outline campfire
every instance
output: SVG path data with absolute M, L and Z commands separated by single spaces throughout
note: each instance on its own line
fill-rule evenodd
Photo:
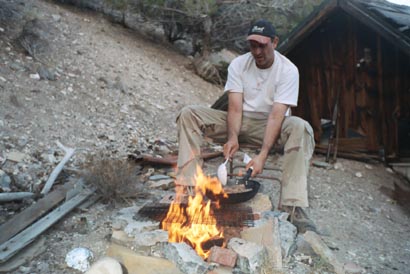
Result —
M 195 196 L 188 196 L 188 204 L 181 203 L 184 196 L 182 191 L 177 191 L 175 200 L 170 205 L 167 215 L 164 219 L 161 224 L 162 229 L 167 230 L 169 235 L 169 242 L 184 242 L 188 244 L 204 259 L 208 258 L 210 252 L 210 248 L 214 245 L 225 246 L 223 228 L 218 225 L 211 206 L 211 201 L 205 199 L 207 191 L 211 191 L 214 195 L 225 195 L 221 184 L 217 178 L 205 176 L 198 165 L 195 180 Z M 216 206 L 219 206 L 216 200 Z

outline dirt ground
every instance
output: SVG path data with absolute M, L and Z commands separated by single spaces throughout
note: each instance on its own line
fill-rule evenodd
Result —
M 183 106 L 190 104 L 211 105 L 222 93 L 222 88 L 204 81 L 193 72 L 188 58 L 182 56 L 166 46 L 151 42 L 97 14 L 47 1 L 34 0 L 29 3 L 31 14 L 54 25 L 57 31 L 53 39 L 54 55 L 52 66 L 58 73 L 56 81 L 31 79 L 30 74 L 35 74 L 41 63 L 29 57 L 15 42 L 15 33 L 10 33 L 7 27 L 0 25 L 0 131 L 0 165 L 9 151 L 18 151 L 28 155 L 23 163 L 4 163 L 0 169 L 11 175 L 28 174 L 32 167 L 37 171 L 25 178 L 17 190 L 38 190 L 44 183 L 56 162 L 48 162 L 36 155 L 53 155 L 60 159 L 63 155 L 56 145 L 55 141 L 79 150 L 67 166 L 78 169 L 86 155 L 98 151 L 109 151 L 117 156 L 146 149 L 156 140 L 176 143 L 176 115 Z M 341 262 L 354 262 L 365 270 L 361 273 L 410 273 L 410 206 L 395 190 L 395 183 L 408 184 L 383 163 L 366 163 L 338 158 L 336 163 L 328 169 L 312 165 L 309 176 L 310 190 L 310 207 L 307 212 L 316 225 L 324 240 Z M 74 248 L 81 246 L 93 251 L 95 258 L 103 256 L 109 242 L 114 216 L 123 205 L 114 205 L 97 202 L 85 211 L 73 211 L 41 236 L 41 249 L 46 249 L 37 258 L 24 264 L 12 273 L 78 273 L 65 264 L 65 255 Z M 19 202 L 12 205 L 0 205 L 0 221 L 3 222 L 19 210 Z M 278 185 L 268 180 L 262 180 L 262 191 L 271 193 L 274 202 L 278 195 Z M 210 171 L 214 170 L 221 158 L 207 162 L 205 168 Z M 315 155 L 313 161 L 324 161 L 323 155 Z

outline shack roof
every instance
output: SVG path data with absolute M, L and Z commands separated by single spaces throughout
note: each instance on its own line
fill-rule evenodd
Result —
M 383 0 L 325 0 L 322 4 L 315 9 L 311 14 L 296 27 L 291 32 L 279 45 L 278 50 L 286 55 L 290 51 L 306 37 L 315 30 L 330 16 L 335 12 L 342 11 L 353 17 L 389 41 L 395 44 L 410 57 L 410 6 L 399 5 Z

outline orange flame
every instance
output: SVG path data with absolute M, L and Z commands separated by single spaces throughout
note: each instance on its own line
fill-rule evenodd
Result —
M 209 256 L 209 250 L 204 250 L 202 244 L 212 239 L 219 238 L 223 238 L 223 229 L 217 227 L 217 223 L 211 208 L 211 203 L 209 200 L 205 203 L 204 198 L 206 191 L 211 191 L 215 194 L 220 194 L 224 192 L 221 184 L 217 178 L 208 177 L 203 174 L 202 170 L 198 165 L 197 170 L 197 174 L 195 177 L 195 196 L 188 196 L 188 204 L 185 208 L 182 204 L 175 202 L 175 201 L 181 201 L 182 191 L 178 191 L 174 202 L 172 202 L 166 217 L 162 222 L 161 226 L 163 229 L 168 231 L 169 238 L 169 242 L 185 242 L 193 247 L 199 256 L 205 259 Z

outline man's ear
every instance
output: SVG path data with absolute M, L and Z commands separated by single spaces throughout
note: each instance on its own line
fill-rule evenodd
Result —
M 275 36 L 272 41 L 273 47 L 275 50 L 279 42 L 279 37 L 277 36 Z

